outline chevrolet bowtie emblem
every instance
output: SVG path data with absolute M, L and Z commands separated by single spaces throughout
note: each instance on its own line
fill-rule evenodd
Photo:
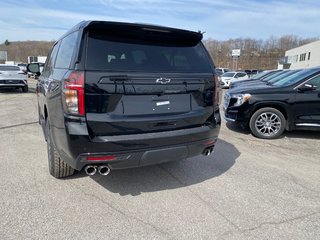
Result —
M 167 78 L 158 78 L 157 80 L 156 78 L 156 83 L 165 84 L 170 83 L 171 79 Z

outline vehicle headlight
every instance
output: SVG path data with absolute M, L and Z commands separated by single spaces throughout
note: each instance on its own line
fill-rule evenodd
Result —
M 233 105 L 236 106 L 240 106 L 246 102 L 248 102 L 251 97 L 251 95 L 247 93 L 248 94 L 236 94 L 231 97 L 237 100 L 236 101 Z

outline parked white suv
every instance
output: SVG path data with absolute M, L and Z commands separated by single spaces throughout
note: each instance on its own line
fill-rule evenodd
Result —
M 223 84 L 222 88 L 229 88 L 231 82 L 243 80 L 249 79 L 248 75 L 244 72 L 227 72 L 223 74 L 220 77 Z
M 218 72 L 222 74 L 227 73 L 225 72 L 229 72 L 232 71 L 228 68 L 216 68 L 216 72 Z

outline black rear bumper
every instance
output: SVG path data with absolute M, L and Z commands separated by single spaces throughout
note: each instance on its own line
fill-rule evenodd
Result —
M 193 156 L 200 155 L 206 148 L 213 147 L 216 141 L 216 138 L 212 138 L 197 142 L 186 144 L 171 146 L 164 146 L 159 148 L 143 149 L 135 151 L 112 152 L 83 154 L 79 156 L 75 162 L 76 164 L 74 168 L 78 170 L 82 169 L 86 165 L 92 164 L 93 165 L 100 165 L 98 164 L 108 165 L 110 169 L 121 169 L 139 167 L 167 162 L 172 161 L 182 160 Z M 87 158 L 89 156 L 115 156 L 117 160 L 107 161 L 88 161 Z
M 112 169 L 121 169 L 137 167 L 161 163 L 171 161 L 180 160 L 201 154 L 206 148 L 214 146 L 220 130 L 220 122 L 219 124 L 187 129 L 161 132 L 140 134 L 115 136 L 103 136 L 90 139 L 88 135 L 66 135 L 65 144 L 59 145 L 65 141 L 56 142 L 60 156 L 65 161 L 73 168 L 80 171 L 84 166 L 91 164 L 95 165 L 102 164 L 107 165 Z M 87 160 L 88 157 L 99 157 L 103 156 L 113 156 L 114 160 Z

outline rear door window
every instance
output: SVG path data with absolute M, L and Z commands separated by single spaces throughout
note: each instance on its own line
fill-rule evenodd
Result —
M 62 40 L 60 46 L 59 50 L 55 64 L 55 67 L 58 68 L 65 69 L 69 69 L 72 58 L 77 42 L 78 32 L 74 32 L 69 35 Z
M 86 66 L 86 70 L 121 71 L 131 71 L 154 72 L 175 72 L 198 73 L 212 73 L 213 69 L 207 54 L 201 42 L 194 46 L 180 46 L 176 44 L 171 44 L 167 42 L 161 44 L 150 41 L 141 43 L 133 39 L 111 39 L 104 35 L 95 33 L 89 33 L 88 43 L 87 47 Z
M 55 61 L 59 47 L 59 43 L 57 43 L 57 44 L 53 46 L 53 48 L 51 52 L 48 56 L 46 60 L 46 63 L 45 63 L 42 75 L 46 74 L 50 74 L 52 71 Z

